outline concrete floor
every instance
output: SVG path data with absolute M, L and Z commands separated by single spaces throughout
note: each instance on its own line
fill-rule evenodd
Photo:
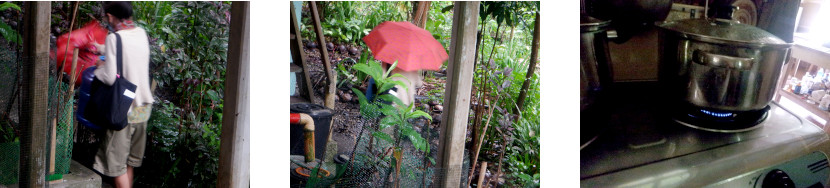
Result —
M 85 167 L 79 163 L 73 160 L 70 165 L 70 173 L 63 175 L 63 179 L 52 181 L 49 182 L 49 187 L 58 188 L 98 188 L 102 187 L 102 180 L 100 176 L 90 169 Z M 0 188 L 15 188 L 19 186 L 16 183 L 11 185 L 0 185 Z

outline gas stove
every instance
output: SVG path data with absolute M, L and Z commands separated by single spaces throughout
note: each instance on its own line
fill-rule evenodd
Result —
M 830 137 L 819 127 L 801 118 L 774 102 L 770 104 L 763 121 L 754 125 L 752 130 L 734 133 L 723 133 L 706 131 L 682 125 L 672 117 L 672 106 L 664 103 L 666 96 L 661 96 L 656 83 L 650 82 L 617 83 L 608 96 L 606 103 L 602 105 L 606 113 L 590 114 L 581 114 L 584 120 L 586 116 L 592 116 L 596 119 L 608 119 L 602 125 L 582 123 L 581 127 L 591 127 L 601 129 L 593 141 L 580 150 L 580 178 L 582 187 L 702 187 L 706 186 L 719 187 L 797 187 L 828 186 L 829 172 L 827 154 L 830 150 Z

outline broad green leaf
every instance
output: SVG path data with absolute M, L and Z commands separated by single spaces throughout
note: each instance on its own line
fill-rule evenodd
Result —
M 386 101 L 391 101 L 400 106 L 404 105 L 403 104 L 401 100 L 397 97 L 393 95 L 389 94 L 384 94 L 379 96 L 379 99 Z
M 383 132 L 379 131 L 375 131 L 371 134 L 374 136 L 381 139 L 391 143 L 395 142 L 394 141 L 394 139 L 389 135 Z
M 415 148 L 422 151 L 427 152 L 427 148 L 425 139 L 424 139 L 419 135 L 415 134 L 417 135 L 408 135 L 408 137 L 412 143 Z
M 431 116 L 427 113 L 423 111 L 419 110 L 415 110 L 408 118 L 415 118 L 422 117 L 426 118 L 430 120 L 432 120 Z
M 441 12 L 444 13 L 449 12 L 447 11 L 453 10 L 454 5 L 453 7 L 453 5 L 448 5 L 450 6 L 447 6 L 441 9 Z
M 390 116 L 394 116 L 398 115 L 398 112 L 393 106 L 386 104 L 381 103 L 380 106 L 381 106 L 380 111 L 383 115 Z
M 391 83 L 383 83 L 380 88 L 377 92 L 380 93 L 384 92 L 388 90 L 389 90 L 395 86 L 395 84 Z
M 218 95 L 215 90 L 210 90 L 207 92 L 208 96 L 212 99 L 210 100 L 217 102 L 221 100 L 219 98 Z
M 358 64 L 353 66 L 352 68 L 364 73 L 374 78 L 376 81 L 377 83 L 377 80 L 381 80 L 381 73 L 377 71 L 377 69 L 372 65 L 377 63 L 370 63 L 368 64 Z
M 0 34 L 6 39 L 4 40 L 10 41 L 17 44 L 21 44 L 22 45 L 21 41 L 21 37 L 17 31 L 15 30 L 10 26 L 1 21 L 0 22 Z
M 397 124 L 397 123 L 396 119 L 392 116 L 387 116 L 380 120 L 379 125 L 379 130 L 385 129 L 392 126 Z
M 408 90 L 407 86 L 401 81 L 399 80 L 388 80 L 387 84 L 388 83 L 389 83 L 399 86 L 405 90 L 406 91 L 396 91 L 399 92 L 407 92 Z
M 8 2 L 4 2 L 6 3 L 0 4 L 0 12 L 6 11 L 8 9 L 14 9 L 18 11 L 21 11 L 21 9 L 18 5 Z

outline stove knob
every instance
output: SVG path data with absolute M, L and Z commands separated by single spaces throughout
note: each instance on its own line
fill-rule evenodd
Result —
M 784 171 L 777 169 L 775 169 L 767 174 L 764 179 L 762 183 L 762 188 L 795 188 L 794 182 L 790 178 Z

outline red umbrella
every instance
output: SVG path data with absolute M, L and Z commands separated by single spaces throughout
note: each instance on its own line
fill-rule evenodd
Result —
M 434 39 L 431 33 L 408 22 L 396 22 L 386 21 L 376 26 L 363 40 L 372 51 L 372 55 L 378 60 L 391 64 L 398 60 L 397 68 L 405 71 L 428 70 L 439 70 L 444 61 L 448 59 L 448 55 L 445 49 L 438 41 Z

